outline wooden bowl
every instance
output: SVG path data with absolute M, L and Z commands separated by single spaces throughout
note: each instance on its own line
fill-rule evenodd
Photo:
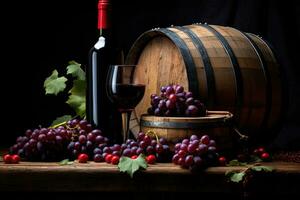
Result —
M 209 111 L 206 117 L 161 117 L 149 115 L 142 115 L 140 121 L 141 131 L 145 132 L 152 131 L 156 133 L 158 137 L 162 137 L 166 138 L 171 145 L 176 143 L 183 139 L 188 138 L 192 135 L 196 135 L 200 136 L 205 135 L 209 135 L 211 139 L 216 140 L 218 149 L 223 150 L 232 148 L 233 144 L 232 129 L 232 120 L 233 116 L 231 113 L 224 111 Z

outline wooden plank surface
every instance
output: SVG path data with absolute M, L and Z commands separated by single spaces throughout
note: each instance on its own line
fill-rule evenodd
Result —
M 72 191 L 83 192 L 142 191 L 166 191 L 170 192 L 175 191 L 197 191 L 230 193 L 240 191 L 237 185 L 228 183 L 225 175 L 226 171 L 233 170 L 241 171 L 246 167 L 212 167 L 200 173 L 192 173 L 170 163 L 153 165 L 146 170 L 137 173 L 132 180 L 127 174 L 120 173 L 116 166 L 100 163 L 91 162 L 87 164 L 81 164 L 77 163 L 67 166 L 61 166 L 56 163 L 38 163 L 22 162 L 17 165 L 9 165 L 0 163 L 0 191 L 35 191 L 68 192 Z M 297 191 L 300 187 L 300 164 L 293 163 L 273 162 L 264 164 L 274 167 L 276 171 L 270 176 L 264 177 L 263 184 L 267 185 L 263 191 L 273 190 L 280 187 L 280 192 L 293 193 Z

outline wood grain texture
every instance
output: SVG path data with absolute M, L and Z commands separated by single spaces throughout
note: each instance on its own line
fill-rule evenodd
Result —
M 269 130 L 277 125 L 281 117 L 282 103 L 282 90 L 280 73 L 278 64 L 273 53 L 266 43 L 255 35 L 249 34 L 250 40 L 240 31 L 230 27 L 216 26 L 209 26 L 220 34 L 227 43 L 236 59 L 240 73 L 240 79 L 236 79 L 237 75 L 233 65 L 233 60 L 223 42 L 211 31 L 206 26 L 194 25 L 189 25 L 182 27 L 173 27 L 145 32 L 135 43 L 132 47 L 128 55 L 127 60 L 127 64 L 137 64 L 138 66 L 134 76 L 135 80 L 142 81 L 146 86 L 144 98 L 136 108 L 135 113 L 132 118 L 132 132 L 137 133 L 137 127 L 141 115 L 146 113 L 149 106 L 150 108 L 150 95 L 159 93 L 161 86 L 173 83 L 179 84 L 184 86 L 186 90 L 190 90 L 189 74 L 187 69 L 192 66 L 186 66 L 186 58 L 182 53 L 182 40 L 187 49 L 184 50 L 192 57 L 192 63 L 195 65 L 196 73 L 192 74 L 198 81 L 198 89 L 193 93 L 198 93 L 200 100 L 204 101 L 209 110 L 226 110 L 234 114 L 238 127 L 247 135 L 254 136 L 259 133 L 263 139 L 263 131 Z M 208 73 L 204 62 L 203 53 L 199 52 L 199 47 L 186 31 L 186 29 L 194 35 L 201 41 L 209 58 L 210 63 L 213 70 L 212 77 L 208 77 Z M 237 90 L 241 86 L 241 97 L 238 96 Z M 209 97 L 209 92 L 213 92 L 213 98 Z M 165 30 L 172 32 L 172 35 L 168 35 Z M 264 66 L 262 60 L 266 60 L 266 66 Z M 269 73 L 269 78 L 265 72 L 265 68 Z M 238 103 L 239 97 L 241 102 L 240 107 Z M 207 80 L 214 80 L 213 84 Z M 265 137 L 271 138 L 272 134 Z M 262 53 L 260 55 L 256 48 Z
M 56 163 L 36 163 L 22 162 L 17 165 L 6 165 L 0 162 L 0 192 L 8 191 L 43 192 L 121 192 L 136 191 L 157 192 L 161 191 L 176 192 L 184 191 L 205 192 L 225 192 L 223 193 L 237 192 L 237 187 L 228 183 L 225 177 L 226 171 L 233 170 L 242 171 L 246 167 L 212 167 L 207 169 L 201 173 L 192 173 L 189 171 L 181 168 L 170 163 L 152 165 L 146 170 L 139 172 L 131 179 L 128 175 L 120 173 L 116 166 L 100 163 L 91 162 L 87 164 L 80 164 L 76 163 L 71 166 L 60 166 Z M 282 187 L 276 192 L 294 192 L 298 189 L 300 178 L 300 164 L 292 163 L 273 162 L 263 164 L 274 167 L 276 171 L 262 180 L 261 184 L 268 184 L 264 188 L 268 193 L 271 188 Z M 298 181 L 298 183 L 292 181 Z

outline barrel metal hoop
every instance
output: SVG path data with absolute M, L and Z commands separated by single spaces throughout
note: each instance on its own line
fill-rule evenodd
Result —
M 230 58 L 232 65 L 235 78 L 236 92 L 236 104 L 237 108 L 235 114 L 237 119 L 238 118 L 239 118 L 241 107 L 242 109 L 243 101 L 243 83 L 242 76 L 239 64 L 237 59 L 235 55 L 233 50 L 224 36 L 219 33 L 216 29 L 211 26 L 207 24 L 197 24 L 197 25 L 205 28 L 215 35 L 220 41 Z
M 183 39 L 182 39 L 174 32 L 168 29 L 164 28 L 160 29 L 159 30 L 159 31 L 165 34 L 169 39 L 175 43 L 177 47 L 180 51 L 184 61 L 186 68 L 188 80 L 189 88 L 193 93 L 196 97 L 199 97 L 199 85 L 196 68 L 195 64 L 187 45 L 186 44 Z
M 285 111 L 289 109 L 282 109 L 285 108 L 287 104 L 288 106 L 288 101 L 287 97 L 289 96 L 288 93 L 287 84 L 286 86 L 286 81 L 284 81 L 284 76 L 283 78 L 282 73 L 280 73 L 281 85 L 281 99 L 283 99 L 282 103 L 281 101 L 280 119 L 277 120 L 279 121 L 277 122 L 282 122 L 285 116 L 286 116 L 286 112 Z M 255 37 L 266 45 L 269 49 L 273 55 L 276 62 L 278 63 L 278 54 L 276 50 L 271 43 L 266 40 L 263 38 L 251 33 L 247 33 L 247 34 L 252 36 Z M 279 65 L 279 70 L 280 72 L 284 72 L 284 71 Z M 270 76 L 271 78 L 271 75 Z M 279 123 L 280 124 L 282 123 Z
M 165 122 L 147 121 L 141 119 L 141 121 L 140 123 L 142 127 L 157 128 L 176 129 L 202 129 L 211 128 L 226 127 L 232 125 L 231 120 L 215 121 L 217 122 L 209 123 L 205 123 L 207 124 L 201 123 L 183 122 Z
M 211 107 L 214 105 L 215 105 L 215 98 L 216 90 L 214 73 L 210 60 L 209 56 L 203 43 L 197 35 L 191 30 L 185 27 L 174 26 L 176 27 L 173 27 L 187 34 L 190 38 L 193 43 L 197 49 L 202 58 L 204 66 L 206 76 L 207 86 L 207 97 L 208 95 L 207 104 L 210 108 Z
M 272 86 L 270 82 L 271 77 L 270 74 L 270 73 L 267 67 L 267 63 L 263 54 L 261 50 L 255 42 L 248 34 L 241 31 L 239 31 L 240 33 L 246 37 L 251 45 L 254 49 L 256 53 L 260 60 L 266 83 L 266 108 L 263 120 L 261 124 L 261 128 L 262 127 L 266 126 L 270 115 L 272 103 Z

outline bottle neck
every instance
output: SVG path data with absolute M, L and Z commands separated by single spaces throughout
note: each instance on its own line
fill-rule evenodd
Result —
M 98 27 L 100 36 L 106 37 L 104 38 L 110 37 L 111 33 L 111 5 L 109 1 L 110 0 L 99 0 L 98 7 Z

